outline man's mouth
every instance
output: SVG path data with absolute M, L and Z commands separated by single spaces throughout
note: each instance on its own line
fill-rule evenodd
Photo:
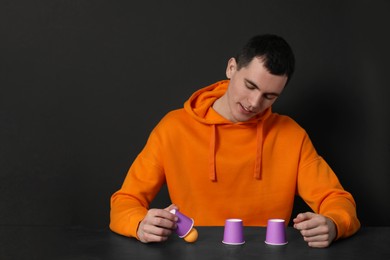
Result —
M 240 105 L 245 112 L 253 114 L 251 113 L 256 113 L 249 108 L 241 104 Z

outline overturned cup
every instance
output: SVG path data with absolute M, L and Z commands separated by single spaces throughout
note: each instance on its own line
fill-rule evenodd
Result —
M 286 238 L 285 221 L 282 219 L 269 219 L 267 225 L 266 234 L 266 238 L 265 243 L 271 245 L 284 245 L 288 243 Z
M 225 221 L 224 232 L 223 241 L 221 241 L 225 244 L 232 245 L 240 245 L 245 243 L 243 231 L 243 221 L 240 219 L 228 219 Z
M 170 212 L 174 214 L 178 217 L 177 226 L 177 227 L 175 231 L 178 236 L 186 241 L 191 243 L 196 241 L 198 237 L 198 234 L 197 230 L 193 227 L 194 225 L 194 220 L 185 215 L 178 211 L 179 210 L 172 209 Z

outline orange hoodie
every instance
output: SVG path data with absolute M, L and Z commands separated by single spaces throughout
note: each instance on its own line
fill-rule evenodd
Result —
M 300 195 L 315 212 L 331 218 L 337 226 L 337 238 L 350 236 L 358 230 L 360 225 L 356 215 L 356 207 L 353 197 L 343 189 L 336 176 L 329 166 L 316 152 L 306 132 L 291 118 L 274 113 L 269 109 L 262 115 L 246 122 L 232 123 L 221 116 L 212 109 L 212 103 L 226 92 L 229 81 L 221 81 L 195 92 L 184 104 L 184 108 L 172 111 L 163 118 L 151 133 L 145 146 L 132 165 L 120 190 L 113 194 L 111 201 L 111 220 L 110 227 L 113 231 L 126 236 L 136 237 L 138 224 L 144 217 L 151 202 L 163 184 L 166 183 L 172 203 L 179 205 L 180 211 L 194 219 L 196 226 L 222 226 L 227 218 L 241 218 L 245 226 L 265 226 L 269 218 L 281 218 L 289 222 L 291 215 L 295 195 Z

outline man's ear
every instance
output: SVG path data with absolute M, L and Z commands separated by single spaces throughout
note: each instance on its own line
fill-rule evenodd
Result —
M 231 79 L 232 75 L 233 76 L 237 69 L 237 64 L 235 58 L 230 58 L 227 65 L 226 71 L 226 75 L 228 79 Z

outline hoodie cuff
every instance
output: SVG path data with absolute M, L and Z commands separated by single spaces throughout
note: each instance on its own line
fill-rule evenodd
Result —
M 348 231 L 350 228 L 350 221 L 348 221 L 349 217 L 346 217 L 339 214 L 341 213 L 336 213 L 330 212 L 323 216 L 327 217 L 332 220 L 335 225 L 336 229 L 336 236 L 335 240 L 337 240 L 341 238 L 349 236 L 347 235 Z
M 135 239 L 139 240 L 139 238 L 137 234 L 138 229 L 140 222 L 144 219 L 145 215 L 144 213 L 137 213 L 130 218 L 130 222 L 129 227 L 130 227 L 129 234 L 131 237 L 137 238 Z

